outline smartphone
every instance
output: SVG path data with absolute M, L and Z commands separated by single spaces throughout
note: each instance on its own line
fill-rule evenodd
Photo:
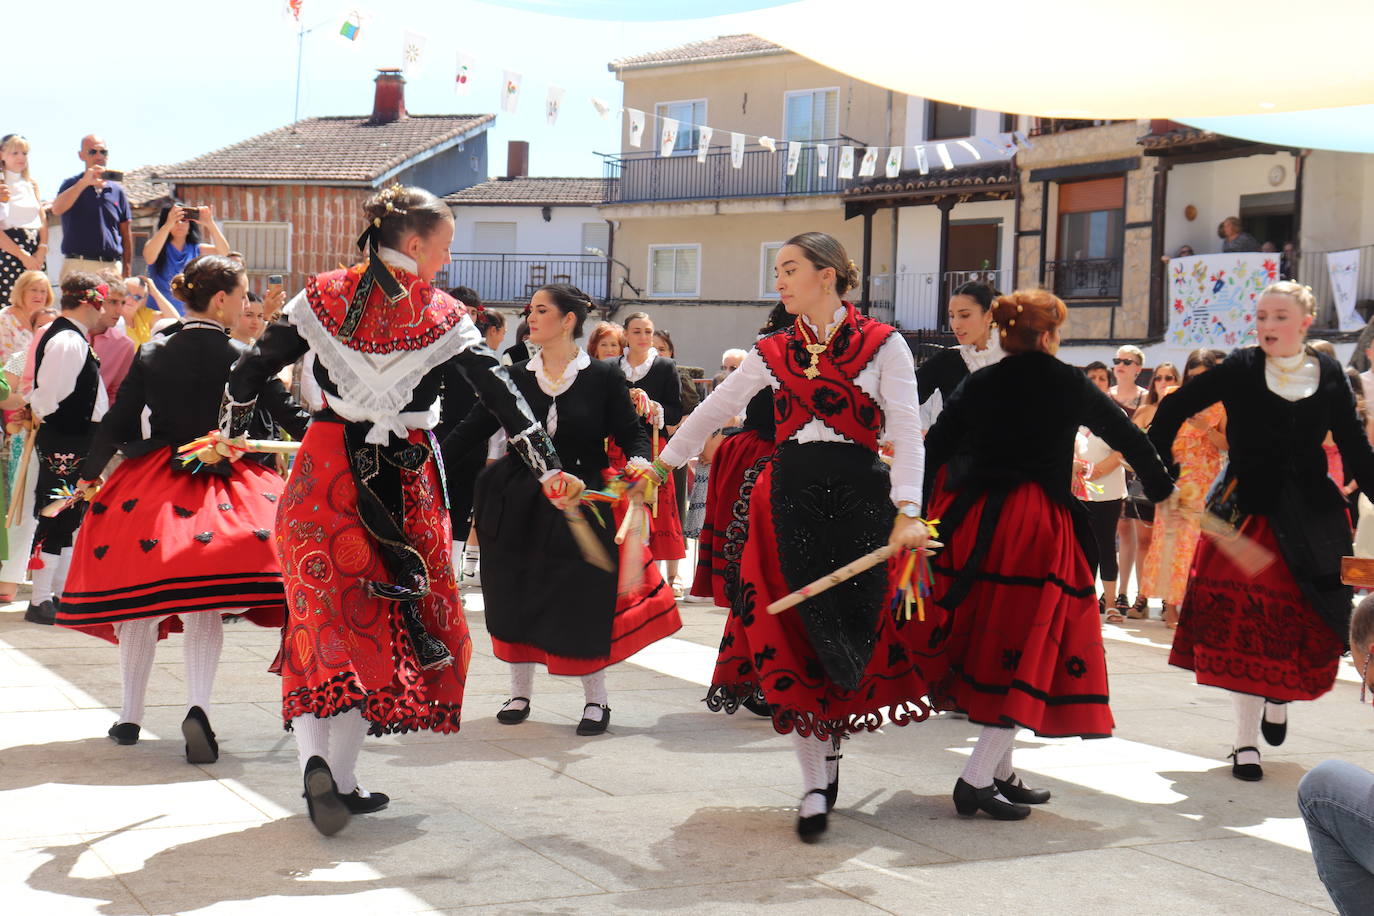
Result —
M 185 220 L 194 220 L 198 219 L 199 211 L 197 207 L 184 205 L 180 205 L 182 210 L 182 215 Z
M 107 169 L 103 170 L 100 176 L 101 180 L 122 182 L 125 177 L 125 172 L 118 170 Z
M 284 279 L 283 275 L 268 275 L 267 282 L 269 287 L 279 287 L 284 286 Z

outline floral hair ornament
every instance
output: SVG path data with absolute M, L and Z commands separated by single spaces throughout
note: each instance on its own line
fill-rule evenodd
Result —
M 84 301 L 101 303 L 107 298 L 109 290 L 108 284 L 102 283 L 83 292 L 81 298 Z

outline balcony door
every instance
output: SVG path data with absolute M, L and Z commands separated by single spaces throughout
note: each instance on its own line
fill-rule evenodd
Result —
M 1059 184 L 1057 256 L 1054 266 L 1054 291 L 1063 299 L 1114 299 L 1120 296 L 1122 255 L 1124 242 L 1124 176 Z
M 807 193 L 817 191 L 824 180 L 819 178 L 816 145 L 821 140 L 830 141 L 838 136 L 838 88 L 810 90 L 793 91 L 785 93 L 784 127 L 783 138 L 789 142 L 805 142 L 794 176 L 786 176 L 786 156 L 781 154 L 778 158 L 787 193 Z M 838 152 L 832 155 L 830 168 L 833 172 L 838 161 Z

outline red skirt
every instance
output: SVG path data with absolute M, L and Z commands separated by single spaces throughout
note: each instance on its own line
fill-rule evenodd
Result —
M 984 551 L 976 550 L 985 514 L 998 511 L 991 503 L 1003 497 L 986 494 L 963 497 L 938 483 L 927 513 L 947 520 L 940 533 L 946 546 L 933 560 L 933 599 L 950 613 L 949 634 L 945 644 L 950 671 L 936 693 L 950 699 L 978 725 L 1027 727 L 1043 737 L 1106 737 L 1112 733 L 1114 722 L 1108 703 L 1108 679 L 1092 570 L 1076 537 L 1070 508 L 1050 499 L 1041 486 L 1025 482 L 1006 493 L 998 517 L 988 516 Z M 956 501 L 970 504 L 967 513 L 955 519 Z
M 825 737 L 876 730 L 887 721 L 900 726 L 927 718 L 930 710 L 924 699 L 932 670 L 939 609 L 927 606 L 926 621 L 899 621 L 888 608 L 900 572 L 892 562 L 887 568 L 887 596 L 877 616 L 876 644 L 855 690 L 845 690 L 832 680 L 818 660 L 803 620 L 794 608 L 777 615 L 767 614 L 766 605 L 792 592 L 783 575 L 774 520 L 772 483 L 777 456 L 763 467 L 748 506 L 749 535 L 740 562 L 740 595 L 727 621 L 707 701 L 708 709 L 732 712 L 757 691 L 774 707 L 773 725 L 778 732 Z M 816 579 L 830 571 L 817 569 Z
M 184 629 L 178 613 L 213 611 L 241 614 L 260 626 L 280 627 L 284 616 L 282 577 L 270 535 L 284 483 L 280 475 L 253 461 L 234 462 L 229 476 L 173 470 L 170 447 L 121 463 L 91 505 L 75 541 L 70 571 L 56 622 L 116 643 L 113 624 L 127 620 L 160 617 L 159 638 Z
M 727 437 L 717 449 L 710 468 L 705 515 L 698 541 L 697 563 L 690 595 L 712 598 L 718 607 L 729 607 L 724 578 L 726 563 L 726 532 L 733 523 L 747 524 L 748 502 L 741 499 L 741 489 L 746 471 L 759 460 L 774 451 L 774 443 L 753 430 L 747 430 Z
M 650 522 L 649 548 L 654 560 L 679 560 L 686 556 L 685 540 L 677 504 L 675 483 L 671 473 L 666 482 L 658 488 L 656 515 L 651 515 Z M 627 460 L 625 455 L 614 442 L 608 442 L 607 451 L 609 461 L 608 476 L 613 476 L 623 470 Z
M 370 594 L 367 582 L 388 580 L 384 558 L 358 516 L 356 484 L 346 455 L 342 423 L 316 422 L 310 426 L 295 461 L 278 514 L 276 532 L 289 610 L 282 650 L 283 717 L 287 724 L 301 714 L 324 718 L 357 707 L 375 734 L 428 729 L 442 733 L 457 732 L 472 646 L 452 570 L 450 525 L 437 464 L 432 456 L 417 473 L 401 471 L 405 503 L 403 531 L 409 545 L 423 557 L 431 592 L 419 602 L 419 617 L 426 630 L 444 643 L 454 657 L 453 665 L 431 670 L 420 669 L 398 602 L 384 601 Z M 429 443 L 428 433 L 412 430 L 409 442 Z
M 1312 609 L 1279 552 L 1279 546 L 1267 517 L 1250 515 L 1242 525 L 1242 532 L 1279 558 L 1258 576 L 1249 576 L 1239 570 L 1205 533 L 1198 549 L 1169 660 L 1171 664 L 1195 671 L 1197 683 L 1281 701 L 1314 700 L 1333 687 L 1344 645 Z

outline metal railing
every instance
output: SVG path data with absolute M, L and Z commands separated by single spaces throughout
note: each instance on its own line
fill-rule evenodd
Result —
M 1120 298 L 1122 279 L 1122 258 L 1095 258 L 1046 261 L 1044 265 L 1046 280 L 1044 285 L 1063 300 L 1115 300 Z
M 837 177 L 841 145 L 855 146 L 856 160 L 862 157 L 864 144 L 849 138 L 805 140 L 794 175 L 787 175 L 787 143 L 779 141 L 776 153 L 757 146 L 746 147 L 740 168 L 733 167 L 729 147 L 712 147 L 704 162 L 698 162 L 694 151 L 684 151 L 664 158 L 653 151 L 629 153 L 605 158 L 605 175 L 608 180 L 606 203 L 623 203 L 752 197 L 809 196 L 840 193 L 845 182 Z M 829 146 L 827 177 L 818 176 L 818 143 Z
M 974 270 L 970 271 L 947 271 L 942 276 L 936 272 L 915 272 L 876 274 L 869 278 L 869 310 L 872 315 L 907 330 L 935 330 L 944 331 L 948 329 L 947 306 L 953 291 L 966 282 L 979 282 L 992 286 L 994 290 L 1007 291 L 1014 277 L 1011 270 Z
M 569 283 L 600 302 L 606 299 L 607 258 L 590 255 L 566 254 L 515 254 L 473 253 L 453 255 L 449 265 L 440 271 L 436 284 L 445 288 L 468 286 L 479 294 L 484 302 L 524 304 L 538 287 L 553 283 Z

